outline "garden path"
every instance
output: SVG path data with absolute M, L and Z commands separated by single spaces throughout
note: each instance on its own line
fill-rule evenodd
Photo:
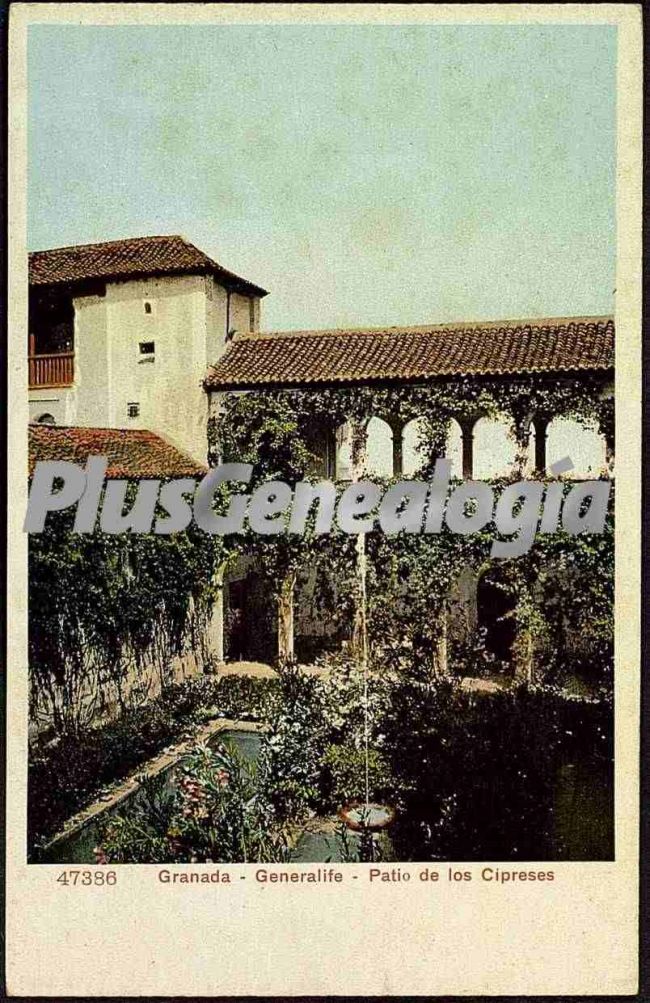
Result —
M 278 674 L 277 671 L 267 664 L 258 662 L 242 661 L 223 663 L 219 668 L 218 673 L 219 676 L 244 676 L 254 678 L 277 678 Z M 326 667 L 314 665 L 300 665 L 300 670 L 309 675 L 322 676 L 327 677 L 330 671 Z

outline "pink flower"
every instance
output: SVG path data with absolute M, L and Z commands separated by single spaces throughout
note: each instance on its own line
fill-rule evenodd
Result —
M 96 864 L 100 865 L 104 865 L 110 863 L 109 859 L 104 850 L 102 846 L 98 846 L 93 849 L 93 853 L 96 860 Z

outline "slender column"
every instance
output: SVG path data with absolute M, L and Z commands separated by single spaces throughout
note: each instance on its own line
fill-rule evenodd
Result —
M 209 652 L 217 665 L 224 664 L 224 565 L 217 570 L 215 577 L 215 585 L 216 589 L 214 603 L 208 631 L 208 642 Z
M 606 462 L 607 468 L 610 473 L 614 471 L 615 451 L 614 424 L 613 414 L 610 419 L 601 423 L 601 430 L 605 440 Z
M 464 479 L 471 479 L 473 474 L 473 443 L 475 419 L 464 419 L 459 422 L 462 434 L 462 474 Z
M 295 574 L 291 573 L 283 580 L 278 601 L 278 656 L 281 661 L 291 660 L 294 656 L 294 608 Z
M 337 439 L 335 431 L 328 427 L 325 434 L 326 436 L 326 479 L 335 480 L 337 475 L 337 464 L 336 460 L 337 454 Z
M 390 424 L 392 432 L 392 448 L 393 470 L 393 476 L 397 477 L 402 475 L 403 471 L 403 446 L 402 441 L 403 427 L 403 423 L 394 419 Z
M 541 474 L 545 473 L 546 469 L 546 459 L 547 431 L 549 423 L 549 417 L 539 415 L 533 419 L 533 425 L 535 432 L 535 445 L 534 468 L 536 473 Z
M 605 406 L 602 408 L 599 421 L 599 429 L 605 440 L 606 464 L 609 473 L 613 474 L 614 469 L 615 451 L 615 418 L 614 387 L 613 382 L 604 386 L 601 395 Z
M 367 425 L 361 427 L 355 422 L 349 422 L 349 434 L 352 453 L 351 460 L 351 481 L 361 480 L 364 476 L 366 467 Z
M 433 654 L 433 669 L 435 675 L 446 675 L 448 670 L 447 639 L 447 611 L 445 606 L 442 611 L 438 619 L 438 631 Z
M 336 442 L 335 465 L 335 474 L 337 479 L 345 481 L 356 479 L 355 474 L 355 467 L 353 454 L 353 446 L 354 432 L 352 422 L 347 421 L 337 429 L 335 438 Z

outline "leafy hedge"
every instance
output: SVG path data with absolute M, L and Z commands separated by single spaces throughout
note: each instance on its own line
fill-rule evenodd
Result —
M 193 528 L 167 536 L 140 534 L 72 533 L 73 512 L 68 510 L 51 514 L 44 532 L 29 537 L 29 654 L 30 712 L 33 720 L 49 724 L 57 734 L 84 730 L 114 702 L 125 713 L 130 703 L 143 702 L 132 691 L 148 688 L 152 669 L 157 674 L 159 691 L 172 684 L 171 660 L 189 645 L 200 662 L 209 659 L 204 637 L 214 602 L 214 575 L 221 555 L 221 541 Z
M 221 679 L 204 676 L 172 686 L 145 707 L 129 709 L 118 719 L 102 727 L 64 736 L 50 746 L 34 748 L 29 758 L 28 841 L 31 849 L 56 832 L 65 820 L 81 809 L 105 786 L 123 778 L 170 743 L 183 737 L 191 727 L 211 717 L 262 719 L 270 695 L 278 684 L 275 680 L 228 676 Z
M 397 817 L 389 832 L 388 858 L 403 861 L 478 860 L 610 859 L 613 854 L 613 709 L 610 697 L 570 698 L 558 688 L 522 686 L 493 693 L 467 692 L 452 676 L 427 682 L 412 674 L 375 675 L 371 681 L 369 798 L 396 806 Z M 254 773 L 229 787 L 222 772 L 237 778 L 240 772 L 200 750 L 186 765 L 182 786 L 164 818 L 151 806 L 111 821 L 104 848 L 110 860 L 161 862 L 197 860 L 229 861 L 284 858 L 283 831 L 300 825 L 311 814 L 330 817 L 341 804 L 364 796 L 363 722 L 359 697 L 360 675 L 339 659 L 326 679 L 306 675 L 290 667 L 282 668 L 279 679 L 262 696 L 268 729 L 263 738 Z M 570 776 L 568 813 L 571 846 L 562 845 L 564 826 L 558 825 L 560 776 L 568 768 Z M 345 859 L 376 860 L 372 842 L 349 846 Z M 595 800 L 585 787 L 585 763 L 598 784 Z M 258 693 L 246 682 L 236 697 Z M 585 828 L 599 829 L 597 840 Z
M 556 817 L 559 767 L 567 763 L 590 763 L 601 780 L 608 816 L 598 820 L 604 835 L 600 845 L 610 842 L 613 831 L 613 710 L 611 698 L 571 699 L 552 687 L 525 687 L 493 693 L 468 693 L 452 680 L 441 680 L 434 684 L 400 683 L 392 688 L 383 719 L 381 748 L 389 760 L 394 782 L 393 795 L 400 811 L 391 832 L 397 860 L 522 860 L 559 859 L 566 851 L 560 844 Z M 611 859 L 613 847 L 605 847 L 604 855 Z
M 289 859 L 288 832 L 279 822 L 267 795 L 268 787 L 256 766 L 245 760 L 225 741 L 212 748 L 203 747 L 192 749 L 184 761 L 180 778 L 173 796 L 165 798 L 155 781 L 148 780 L 143 787 L 144 797 L 122 814 L 111 816 L 105 820 L 100 847 L 95 851 L 98 863 L 283 862 Z

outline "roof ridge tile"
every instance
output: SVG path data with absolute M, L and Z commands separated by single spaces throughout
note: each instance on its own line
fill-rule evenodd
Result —
M 181 234 L 129 237 L 108 241 L 74 245 L 33 251 L 28 254 L 30 284 L 35 286 L 77 283 L 92 280 L 126 279 L 151 275 L 212 273 L 230 287 L 249 295 L 264 296 L 267 291 L 222 266 Z

